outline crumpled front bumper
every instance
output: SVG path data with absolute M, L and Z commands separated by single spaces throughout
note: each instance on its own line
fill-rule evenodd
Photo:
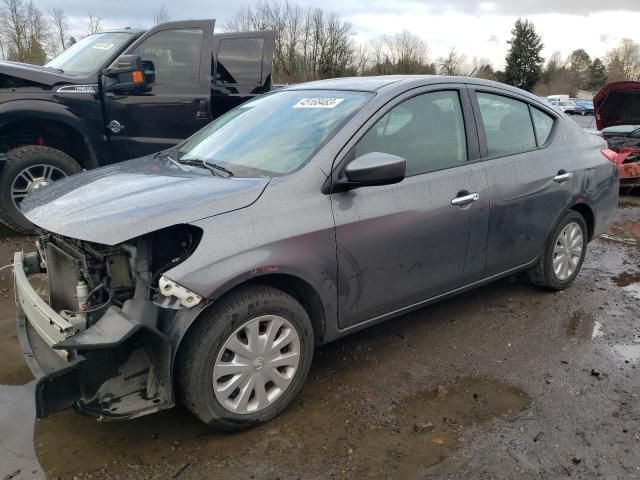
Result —
M 172 348 L 169 339 L 153 326 L 158 316 L 157 308 L 150 302 L 133 300 L 126 302 L 123 308 L 110 307 L 94 325 L 80 332 L 50 307 L 29 282 L 29 275 L 39 271 L 39 262 L 36 254 L 16 252 L 14 256 L 14 280 L 15 284 L 18 337 L 25 360 L 37 380 L 36 389 L 36 416 L 40 418 L 71 406 L 104 419 L 129 419 L 174 406 L 171 374 Z

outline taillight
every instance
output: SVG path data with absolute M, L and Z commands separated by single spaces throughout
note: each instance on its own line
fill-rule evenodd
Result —
M 608 148 L 606 149 L 601 150 L 602 155 L 610 161 L 616 164 L 618 164 L 618 154 L 614 151 Z

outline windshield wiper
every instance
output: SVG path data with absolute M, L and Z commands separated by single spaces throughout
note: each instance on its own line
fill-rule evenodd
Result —
M 232 171 L 215 163 L 211 163 L 206 160 L 207 159 L 202 159 L 202 164 L 207 168 L 214 169 L 221 172 L 226 173 L 228 177 L 232 177 L 234 175 Z
M 221 172 L 225 173 L 227 178 L 233 176 L 233 172 L 221 166 L 214 163 L 210 163 L 205 159 L 200 159 L 194 158 L 186 159 L 181 157 L 177 159 L 171 158 L 172 161 L 183 165 L 194 166 L 204 168 L 211 172 L 213 176 L 225 177 L 219 173 Z
M 43 66 L 46 68 L 51 69 L 57 71 L 59 73 L 64 73 L 64 70 L 59 68 L 49 66 L 45 65 Z
M 161 151 L 154 154 L 154 159 L 156 159 L 162 155 L 164 155 L 164 159 L 167 159 L 178 168 L 183 171 L 185 171 L 182 164 L 172 157 L 172 149 L 168 151 Z

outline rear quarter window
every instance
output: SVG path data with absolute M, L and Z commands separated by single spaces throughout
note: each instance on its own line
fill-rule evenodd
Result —
M 531 112 L 532 116 L 538 144 L 540 146 L 546 143 L 553 127 L 554 122 L 554 118 L 546 113 L 534 107 L 531 107 Z

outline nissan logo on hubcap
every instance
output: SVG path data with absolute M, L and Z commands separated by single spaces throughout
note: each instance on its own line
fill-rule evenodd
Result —
M 265 360 L 261 357 L 259 357 L 254 360 L 253 365 L 256 370 L 260 370 L 264 365 L 265 364 Z

